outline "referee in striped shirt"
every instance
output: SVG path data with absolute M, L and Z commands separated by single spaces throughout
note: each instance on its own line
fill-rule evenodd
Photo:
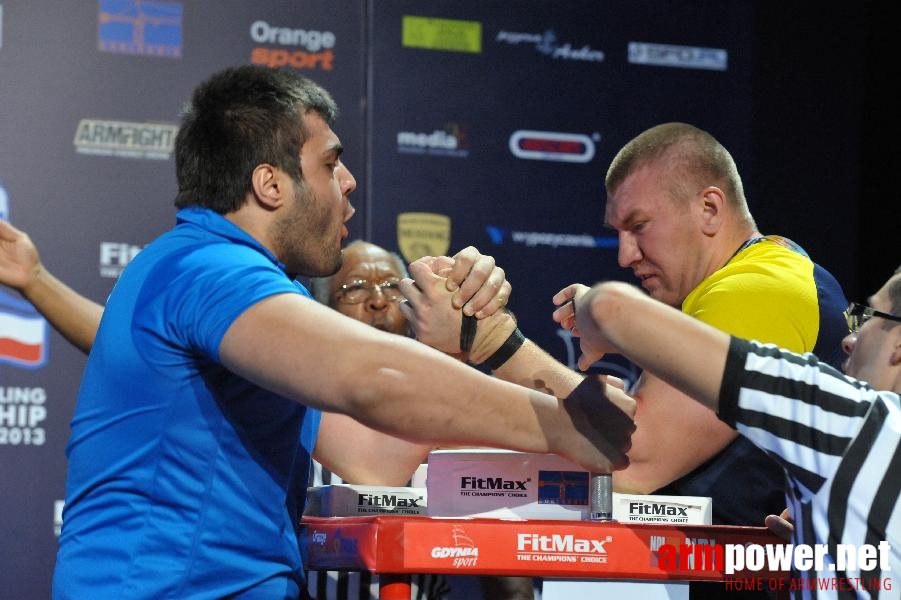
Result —
M 835 583 L 827 589 L 793 589 L 793 598 L 901 598 L 901 354 L 901 266 L 865 304 L 852 303 L 845 312 L 850 332 L 842 344 L 848 357 L 843 366 L 845 375 L 810 354 L 798 355 L 775 347 L 732 337 L 651 298 L 633 286 L 617 282 L 569 286 L 556 295 L 554 319 L 580 337 L 580 367 L 587 367 L 608 352 L 620 353 L 718 413 L 718 417 L 775 458 L 783 466 L 788 483 L 786 495 L 790 514 L 796 518 L 791 543 L 828 549 L 820 571 L 792 572 L 793 582 L 816 580 Z M 869 571 L 849 562 L 845 571 L 835 567 L 840 550 L 837 544 L 881 548 Z

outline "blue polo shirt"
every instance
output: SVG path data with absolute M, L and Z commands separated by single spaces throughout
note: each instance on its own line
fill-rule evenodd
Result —
M 274 255 L 223 216 L 207 209 L 189 208 L 178 212 L 176 226 L 141 251 L 125 270 L 111 293 L 84 374 L 71 427 L 65 511 L 53 585 L 54 599 L 209 598 L 236 597 L 293 598 L 302 584 L 303 574 L 295 527 L 303 508 L 311 455 L 322 413 L 276 395 L 230 373 L 220 364 L 219 345 L 228 328 L 247 308 L 276 293 L 310 294 L 286 274 Z

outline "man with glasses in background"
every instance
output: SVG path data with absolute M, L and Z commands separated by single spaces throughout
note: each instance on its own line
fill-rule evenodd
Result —
M 328 277 L 310 278 L 308 287 L 316 300 L 351 318 L 390 333 L 409 336 L 410 332 L 406 319 L 398 307 L 404 297 L 399 288 L 399 282 L 409 275 L 401 258 L 381 247 L 358 239 L 343 249 L 344 260 L 339 271 Z M 307 597 L 318 600 L 343 600 L 351 598 L 378 598 L 378 577 L 367 572 L 309 571 L 307 575 Z M 431 599 L 444 597 L 451 590 L 444 576 L 418 575 L 413 578 L 413 598 Z M 344 480 L 326 468 L 317 461 L 313 461 L 310 485 L 314 486 L 361 482 Z M 406 486 L 409 482 L 398 480 L 380 480 L 375 484 Z M 320 434 L 336 419 L 349 419 L 342 415 L 335 415 L 321 426 Z M 328 440 L 328 435 L 319 439 Z

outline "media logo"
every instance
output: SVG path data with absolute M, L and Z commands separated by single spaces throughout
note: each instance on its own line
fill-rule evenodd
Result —
M 178 130 L 178 125 L 163 123 L 146 123 L 93 119 L 81 119 L 78 124 L 73 141 L 77 152 L 83 154 L 128 158 L 165 160 L 171 156 Z
M 473 567 L 477 566 L 479 554 L 479 549 L 471 538 L 467 536 L 461 525 L 453 525 L 451 532 L 453 546 L 433 546 L 430 552 L 430 556 L 435 559 L 451 559 L 451 566 L 455 568 L 468 567 Z
M 728 66 L 728 52 L 724 49 L 638 42 L 629 42 L 628 47 L 628 63 L 678 68 L 726 71 Z
M 469 154 L 467 135 L 463 127 L 455 123 L 447 123 L 443 129 L 437 129 L 429 133 L 422 132 L 402 131 L 397 133 L 397 148 L 399 153 L 422 154 L 466 158 Z
M 258 20 L 250 25 L 250 36 L 253 42 L 267 45 L 252 48 L 250 60 L 252 64 L 276 68 L 285 66 L 307 70 L 319 69 L 331 72 L 334 64 L 336 38 L 334 32 L 273 26 L 262 20 Z
M 102 242 L 100 245 L 99 256 L 99 271 L 101 277 L 115 279 L 119 277 L 124 269 L 135 257 L 142 249 L 143 247 L 124 243 L 114 242 Z
M 399 213 L 397 221 L 398 246 L 407 262 L 412 262 L 424 256 L 442 256 L 446 254 L 450 246 L 451 222 L 450 217 L 441 214 L 420 212 Z
M 592 160 L 596 152 L 595 141 L 600 141 L 600 134 L 595 134 L 591 137 L 581 134 L 528 130 L 516 130 L 509 139 L 509 148 L 512 154 L 520 159 L 578 163 L 586 163 Z
M 98 25 L 98 47 L 100 51 L 113 53 L 172 58 L 180 58 L 182 53 L 182 17 L 183 9 L 181 3 L 143 0 L 99 0 Z
M 31 304 L 0 291 L 0 361 L 19 367 L 33 369 L 41 368 L 46 364 L 48 352 L 48 328 L 47 323 L 34 308 Z
M 604 51 L 593 49 L 589 44 L 574 48 L 571 42 L 559 43 L 555 31 L 551 29 L 541 33 L 527 33 L 521 32 L 499 31 L 495 39 L 496 43 L 505 43 L 509 45 L 529 44 L 533 46 L 537 52 L 556 60 L 582 61 L 599 63 L 604 61 L 605 55 Z
M 456 20 L 404 15 L 402 19 L 402 47 L 469 53 L 482 53 L 482 23 L 477 21 Z

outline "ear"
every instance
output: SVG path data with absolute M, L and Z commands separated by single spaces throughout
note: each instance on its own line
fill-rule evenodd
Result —
M 889 359 L 892 366 L 896 366 L 901 365 L 901 341 L 896 342 L 895 346 L 891 354 Z M 897 328 L 901 327 L 901 326 L 894 326 Z
M 719 188 L 715 186 L 708 186 L 699 193 L 701 201 L 701 226 L 702 232 L 706 235 L 711 236 L 717 233 L 722 226 L 725 216 L 724 210 L 726 201 L 724 192 Z
M 281 171 L 275 167 L 266 163 L 258 165 L 253 171 L 251 177 L 252 191 L 257 202 L 264 207 L 270 209 L 278 208 L 283 202 L 283 192 L 284 184 Z

